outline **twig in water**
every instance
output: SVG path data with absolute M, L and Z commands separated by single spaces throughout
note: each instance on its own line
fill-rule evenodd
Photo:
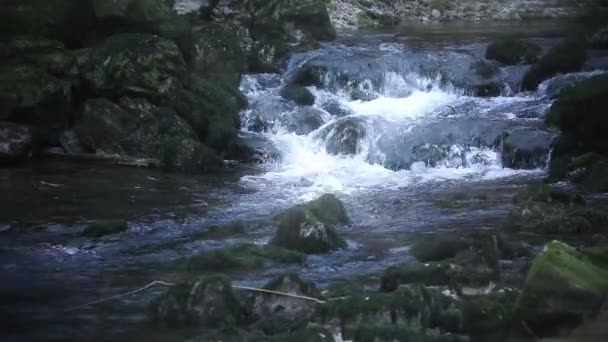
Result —
M 246 290 L 251 291 L 267 293 L 295 298 L 307 300 L 315 302 L 319 304 L 324 304 L 327 302 L 316 298 L 287 293 L 276 291 L 264 289 L 250 287 L 234 285 L 232 287 L 236 289 Z
M 72 311 L 99 304 L 131 295 L 136 294 L 154 286 L 160 285 L 161 286 L 171 287 L 175 285 L 174 283 L 165 282 L 163 281 L 155 280 L 148 284 L 143 287 L 127 292 L 108 297 L 84 304 L 66 309 L 65 311 Z

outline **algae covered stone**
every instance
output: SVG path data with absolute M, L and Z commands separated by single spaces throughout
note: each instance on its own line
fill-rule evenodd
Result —
M 179 325 L 204 326 L 216 328 L 225 327 L 232 327 L 244 321 L 245 317 L 245 311 L 234 294 L 230 280 L 225 276 L 219 275 L 201 277 L 196 280 L 177 284 L 170 288 L 154 305 L 154 310 L 157 319 L 163 323 L 174 326 Z
M 94 94 L 112 98 L 129 94 L 143 97 L 155 103 L 168 102 L 173 99 L 185 76 L 185 63 L 182 55 L 175 43 L 157 36 L 142 34 L 118 34 L 109 38 L 102 44 L 94 48 L 90 53 L 90 57 L 84 71 L 84 78 Z
M 558 75 L 568 73 L 579 71 L 584 65 L 586 58 L 586 42 L 582 39 L 576 39 L 572 38 L 563 40 L 550 50 L 526 72 L 522 81 L 522 86 L 524 90 L 535 90 L 543 81 Z
M 297 252 L 270 245 L 262 246 L 244 243 L 213 250 L 179 260 L 178 263 L 184 266 L 189 270 L 193 271 L 212 272 L 221 272 L 258 269 L 272 263 L 301 263 L 305 261 L 305 255 Z
M 290 208 L 276 217 L 278 224 L 278 228 L 272 242 L 275 245 L 305 253 L 326 253 L 346 246 L 346 242 L 339 236 L 334 228 L 336 225 L 349 223 L 349 221 L 346 211 L 341 201 L 333 195 L 326 194 L 313 201 Z
M 531 265 L 523 288 L 516 302 L 515 313 L 529 324 L 533 331 L 542 336 L 556 333 L 558 329 L 565 329 L 578 325 L 582 319 L 591 317 L 602 303 L 608 291 L 608 265 L 600 258 L 594 258 L 588 254 L 558 241 L 554 241 L 545 245 L 544 249 Z
M 495 60 L 507 65 L 524 64 L 529 64 L 537 61 L 541 51 L 540 47 L 527 41 L 514 38 L 504 38 L 492 42 L 487 48 L 485 57 L 488 59 Z

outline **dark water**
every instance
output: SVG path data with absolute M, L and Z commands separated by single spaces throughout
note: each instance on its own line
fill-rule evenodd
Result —
M 0 169 L 0 318 L 3 322 L 0 337 L 3 341 L 56 340 L 140 340 L 151 335 L 161 340 L 179 339 L 184 332 L 159 331 L 148 319 L 147 305 L 163 288 L 156 289 L 92 307 L 66 311 L 75 306 L 142 286 L 153 280 L 172 281 L 184 277 L 172 267 L 176 259 L 210 249 L 239 242 L 266 243 L 274 233 L 269 217 L 285 208 L 325 192 L 335 192 L 344 201 L 353 224 L 339 230 L 349 242 L 349 248 L 328 255 L 310 256 L 304 265 L 233 274 L 233 279 L 240 283 L 257 285 L 286 270 L 293 270 L 322 286 L 331 281 L 379 272 L 389 265 L 411 260 L 406 247 L 413 235 L 428 232 L 459 230 L 497 229 L 510 209 L 512 196 L 523 185 L 543 178 L 543 170 L 525 171 L 502 170 L 499 160 L 491 159 L 485 164 L 459 165 L 421 171 L 384 169 L 361 155 L 361 159 L 339 156 L 327 156 L 310 142 L 321 142 L 314 134 L 304 137 L 282 132 L 268 132 L 260 136 L 279 146 L 284 159 L 264 165 L 236 165 L 220 175 L 194 176 L 167 174 L 151 170 L 109 166 L 85 162 L 44 161 L 30 167 Z M 526 26 L 482 25 L 403 27 L 396 31 L 346 35 L 324 51 L 358 49 L 368 56 L 370 49 L 385 44 L 397 44 L 404 53 L 421 47 L 430 52 L 455 51 L 480 57 L 490 36 L 512 34 L 532 38 L 546 48 L 555 43 L 557 37 L 585 31 L 550 22 Z M 209 225 L 229 222 L 236 219 L 249 221 L 247 234 L 220 240 L 198 240 L 189 238 Z M 437 88 L 438 99 L 448 99 L 462 117 L 487 106 L 491 116 L 505 112 L 502 102 L 484 103 Z M 550 100 L 541 94 L 533 94 L 526 106 L 513 105 L 516 125 L 538 125 Z M 130 224 L 127 232 L 95 239 L 78 235 L 89 223 L 107 219 L 125 219 Z M 262 95 L 248 94 L 264 102 L 274 90 L 273 85 L 266 85 Z M 471 198 L 467 205 L 452 206 L 453 198 Z M 494 122 L 485 116 L 470 116 L 481 123 Z M 323 158 L 319 170 L 312 172 L 314 159 Z M 486 154 L 498 153 L 493 146 L 482 146 Z M 533 116 L 517 117 L 532 106 Z M 301 151 L 290 148 L 301 143 L 307 148 Z M 374 54 L 373 59 L 382 61 L 385 55 Z M 331 125 L 337 118 L 328 118 L 324 124 Z M 347 104 L 351 101 L 339 96 L 337 100 Z M 380 92 L 380 100 L 391 97 Z M 311 153 L 312 159 L 298 159 Z M 436 98 L 421 99 L 432 103 Z

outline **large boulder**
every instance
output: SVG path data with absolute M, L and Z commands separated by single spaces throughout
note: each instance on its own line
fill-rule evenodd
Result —
M 11 161 L 26 157 L 31 149 L 33 141 L 32 131 L 29 127 L 12 123 L 0 121 L 0 162 L 5 161 Z
M 185 62 L 179 49 L 173 42 L 154 35 L 138 34 L 118 34 L 109 38 L 102 44 L 94 48 L 90 53 L 84 68 L 83 76 L 94 95 L 107 97 L 114 99 L 129 94 L 144 97 L 155 103 L 167 103 L 174 99 L 181 86 L 186 74 Z
M 324 137 L 327 152 L 334 155 L 342 154 L 345 155 L 354 155 L 361 151 L 361 142 L 366 136 L 366 123 L 364 119 L 353 117 L 345 117 L 329 125 L 320 133 L 322 137 Z
M 219 166 L 220 162 L 214 152 L 199 142 L 196 135 L 188 124 L 177 115 L 175 111 L 167 107 L 158 107 L 143 99 L 122 98 L 118 104 L 102 98 L 86 100 L 83 111 L 74 129 L 79 140 L 87 152 L 99 153 L 137 158 L 154 158 L 160 160 L 167 169 L 189 172 L 199 172 Z
M 565 89 L 558 93 L 555 101 L 545 119 L 547 124 L 557 127 L 570 139 L 569 143 L 581 151 L 592 152 L 608 153 L 608 118 L 605 114 L 608 110 L 608 102 L 606 98 L 608 94 L 608 75 L 598 75 Z
M 536 257 L 529 269 L 526 281 L 515 305 L 515 314 L 526 323 L 537 336 L 556 335 L 576 326 L 584 319 L 592 317 L 602 304 L 608 289 L 608 265 L 605 258 L 606 252 L 603 253 L 604 257 L 600 258 L 595 255 L 579 251 L 561 242 L 556 241 L 546 244 L 540 255 Z
M 548 79 L 561 74 L 579 71 L 584 65 L 586 58 L 586 51 L 585 53 L 586 44 L 584 40 L 578 39 L 567 39 L 562 41 L 550 50 L 526 72 L 522 81 L 522 88 L 525 90 L 535 90 L 539 84 Z
M 213 78 L 222 78 L 237 86 L 239 85 L 241 74 L 247 69 L 247 59 L 242 44 L 242 40 L 236 27 L 228 23 L 224 23 L 211 22 L 196 28 L 194 34 L 194 51 L 192 63 L 195 69 L 200 72 Z
M 503 166 L 516 169 L 532 169 L 546 166 L 554 135 L 553 133 L 547 131 L 531 128 L 520 128 L 511 130 L 505 133 L 502 138 L 501 145 L 501 155 Z
M 234 293 L 229 279 L 224 276 L 219 275 L 203 277 L 193 281 L 177 284 L 167 291 L 154 305 L 154 311 L 158 320 L 163 323 L 174 326 L 184 325 L 198 327 L 204 326 L 216 328 L 221 327 L 232 327 L 244 321 L 245 317 L 245 311 L 238 301 Z
M 488 59 L 495 60 L 507 65 L 526 64 L 530 64 L 536 62 L 541 52 L 540 47 L 532 43 L 526 41 L 513 38 L 503 38 L 505 39 L 500 39 L 493 42 L 487 48 L 485 57 Z
M 36 124 L 48 128 L 57 126 L 62 127 L 66 125 L 68 120 L 68 114 L 71 101 L 71 83 L 49 74 L 42 68 L 33 65 L 21 64 L 13 65 L 8 63 L 0 66 L 0 97 L 2 101 L 0 108 L 0 119 Z
M 324 195 L 313 201 L 293 207 L 278 215 L 276 218 L 278 222 L 278 228 L 274 237 L 272 243 L 278 246 L 306 253 L 326 253 L 346 246 L 346 242 L 336 233 L 334 226 L 341 224 L 347 224 L 349 220 L 342 202 L 333 195 Z

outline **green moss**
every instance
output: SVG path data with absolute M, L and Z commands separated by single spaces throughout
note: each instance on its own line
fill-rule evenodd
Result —
M 456 256 L 461 251 L 469 247 L 469 245 L 465 239 L 459 234 L 444 233 L 446 234 L 434 234 L 431 236 L 423 236 L 417 239 L 415 243 L 410 248 L 410 253 L 420 261 L 424 262 L 427 261 L 441 261 Z
M 583 198 L 578 194 L 571 192 L 564 191 L 556 189 L 547 184 L 539 183 L 526 186 L 525 188 L 518 192 L 514 198 L 514 204 L 523 205 L 527 203 L 534 202 L 551 203 L 567 205 L 568 206 L 581 205 L 585 204 Z
M 202 253 L 202 254 L 179 260 L 178 263 L 185 266 L 188 270 L 195 271 L 218 272 L 245 270 L 249 270 L 261 268 L 270 263 L 301 263 L 305 261 L 305 256 L 300 253 L 269 245 L 264 246 L 260 246 L 252 244 L 237 244 L 237 245 Z
M 233 292 L 230 279 L 223 275 L 212 275 L 198 278 L 192 281 L 179 283 L 172 287 L 163 295 L 152 304 L 156 319 L 165 324 L 172 326 L 191 326 L 198 327 L 203 326 L 216 328 L 233 327 L 246 321 L 245 312 Z
M 489 45 L 486 51 L 486 58 L 489 59 L 498 61 L 507 65 L 513 65 L 521 63 L 528 64 L 536 62 L 541 52 L 540 47 L 526 41 L 513 38 L 503 38 L 505 39 L 500 39 L 493 42 Z
M 117 234 L 125 231 L 128 229 L 128 225 L 126 221 L 118 220 L 119 221 L 114 221 L 100 222 L 92 224 L 84 229 L 81 234 L 82 236 L 96 238 L 101 237 L 107 235 Z
M 522 86 L 524 90 L 535 90 L 541 82 L 559 74 L 574 72 L 581 69 L 586 59 L 585 45 L 585 41 L 581 39 L 566 39 L 561 42 L 550 50 L 526 72 L 522 81 Z
M 515 305 L 515 314 L 527 321 L 535 332 L 544 333 L 554 333 L 557 328 L 568 328 L 579 324 L 580 320 L 594 312 L 602 304 L 602 299 L 608 292 L 608 265 L 602 262 L 602 259 L 596 259 L 561 242 L 555 241 L 546 245 L 543 251 L 533 262 L 528 272 L 524 286 Z
M 383 291 L 393 291 L 398 288 L 399 285 L 404 284 L 419 283 L 431 286 L 447 285 L 450 280 L 449 272 L 450 266 L 449 264 L 439 263 L 410 263 L 399 266 L 390 266 L 385 272 L 382 277 L 382 283 L 381 287 Z
M 246 233 L 246 224 L 242 221 L 234 221 L 224 225 L 213 225 L 208 227 L 203 231 L 198 231 L 193 233 L 190 237 L 195 240 L 204 239 L 218 239 L 230 237 L 236 235 L 240 235 Z

